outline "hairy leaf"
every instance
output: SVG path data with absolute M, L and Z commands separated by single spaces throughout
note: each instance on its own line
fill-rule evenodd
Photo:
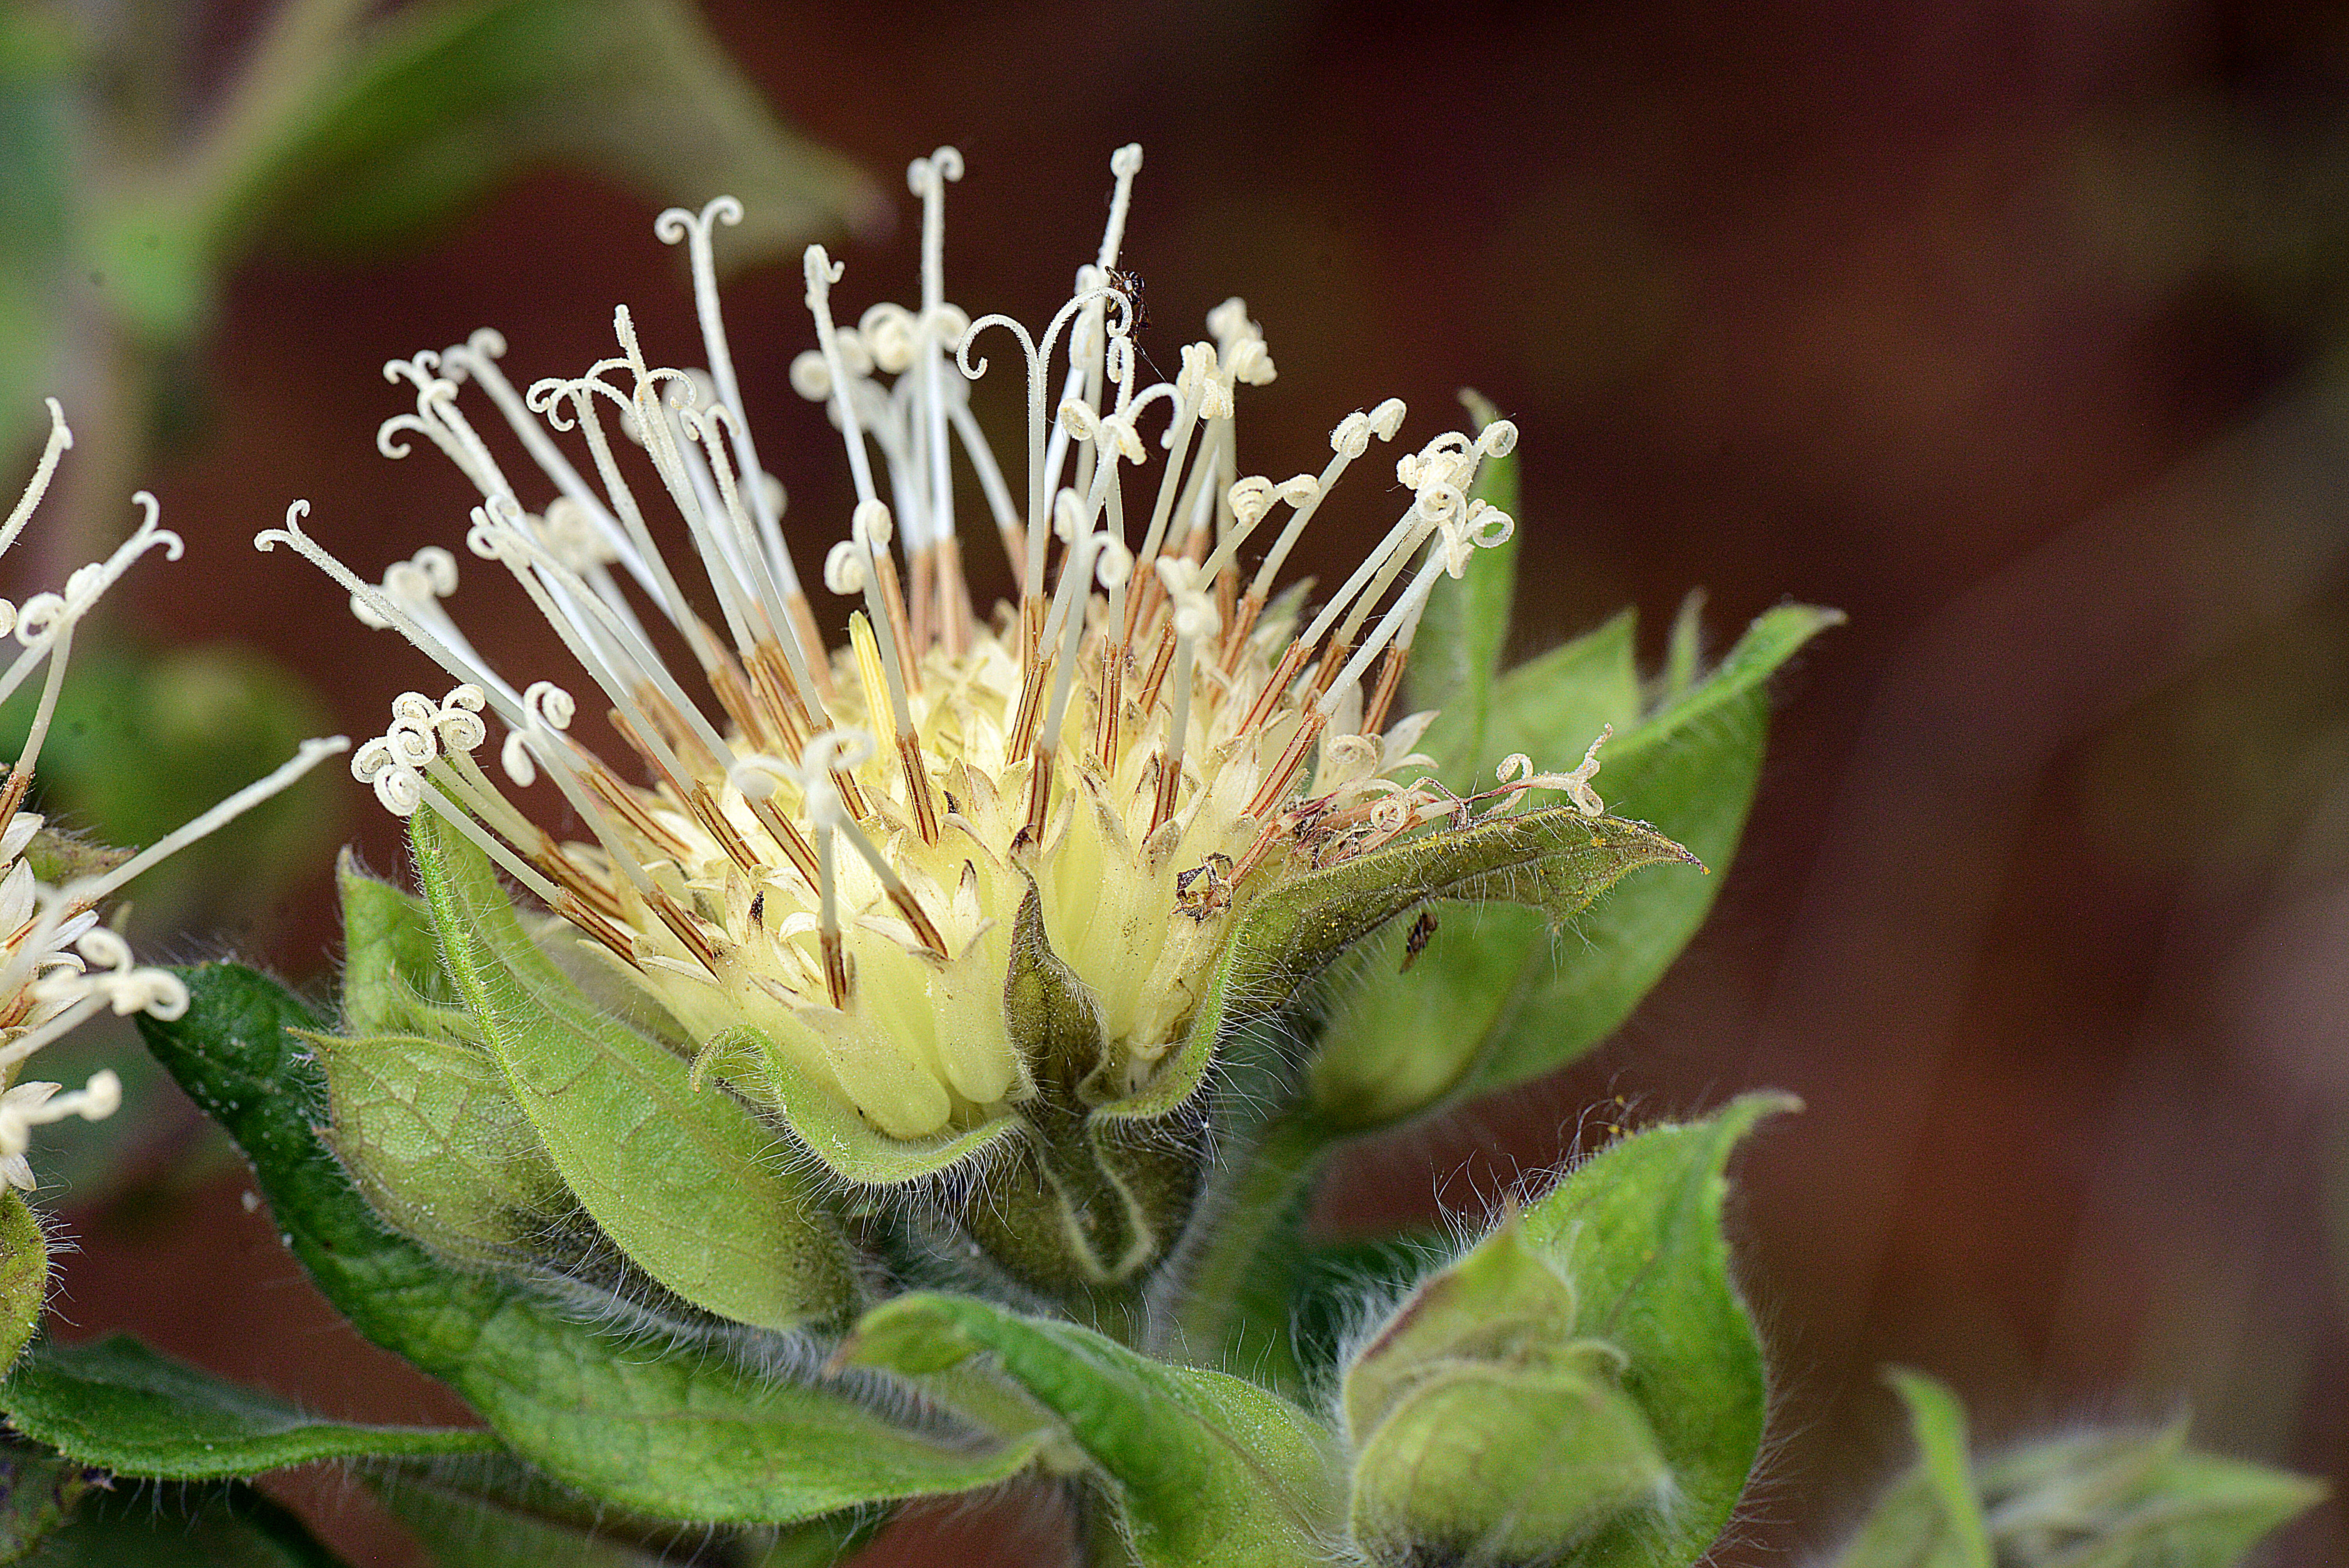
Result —
M 75 1460 L 126 1476 L 180 1480 L 237 1478 L 326 1459 L 474 1453 L 496 1450 L 496 1438 L 484 1430 L 348 1424 L 316 1418 L 259 1390 L 234 1385 L 159 1354 L 127 1336 L 113 1336 L 80 1345 L 39 1342 L 0 1387 L 0 1407 L 15 1429 Z
M 850 1308 L 854 1288 L 845 1246 L 808 1178 L 779 1159 L 773 1136 L 749 1109 L 719 1084 L 693 1087 L 689 1065 L 661 1044 L 601 1011 L 529 941 L 486 856 L 427 810 L 410 822 L 417 860 L 450 971 L 481 1026 L 509 1088 L 565 1184 L 612 1242 L 657 1281 L 690 1303 L 743 1323 L 778 1330 L 840 1321 Z
M 47 1243 L 37 1218 L 18 1191 L 10 1187 L 0 1191 L 0 1372 L 14 1365 L 36 1332 L 45 1303 L 48 1278 Z
M 344 1568 L 343 1561 L 316 1539 L 295 1514 L 254 1489 L 235 1481 L 191 1488 L 169 1483 L 122 1487 L 88 1498 L 77 1517 L 25 1560 L 25 1568 Z
M 1127 1545 L 1144 1568 L 1300 1568 L 1324 1560 L 1318 1538 L 1334 1514 L 1327 1432 L 1302 1410 L 1253 1385 L 1220 1373 L 1159 1363 L 1081 1326 L 1019 1315 L 976 1298 L 913 1294 L 894 1299 L 871 1311 L 842 1351 L 850 1359 L 917 1377 L 944 1371 L 982 1352 L 993 1357 L 1009 1377 L 1064 1423 L 1068 1439 L 1100 1470 L 1115 1501 Z
M 1568 1062 L 1614 1031 L 1701 926 L 1733 852 L 1758 780 L 1767 712 L 1766 678 L 1815 633 L 1841 620 L 1837 613 L 1793 605 L 1764 614 L 1718 668 L 1652 716 L 1640 719 L 1629 615 L 1511 672 L 1496 687 L 1486 747 L 1490 753 L 1526 752 L 1543 767 L 1570 763 L 1606 723 L 1617 726 L 1596 782 L 1615 813 L 1657 823 L 1717 874 L 1633 879 L 1557 937 L 1549 922 L 1516 909 L 1443 910 L 1441 926 L 1406 969 L 1393 938 L 1367 948 L 1343 1006 L 1324 1035 L 1310 1075 L 1316 1115 L 1337 1131 L 1365 1130 L 1448 1101 L 1516 1086 Z M 1468 786 L 1464 762 L 1445 773 L 1456 789 Z
M 209 965 L 181 972 L 192 1002 L 179 1020 L 140 1019 L 149 1043 L 185 1088 L 243 1145 L 282 1232 L 322 1290 L 366 1336 L 452 1386 L 514 1450 L 566 1485 L 650 1517 L 728 1523 L 790 1523 L 905 1497 L 968 1491 L 1006 1480 L 1028 1464 L 1039 1439 L 1031 1434 L 997 1441 L 940 1439 L 886 1421 L 828 1384 L 792 1384 L 756 1376 L 697 1350 L 591 1324 L 512 1280 L 453 1273 L 376 1218 L 316 1132 L 324 1095 L 317 1067 L 291 1030 L 318 1031 L 322 1020 L 274 982 L 234 965 Z

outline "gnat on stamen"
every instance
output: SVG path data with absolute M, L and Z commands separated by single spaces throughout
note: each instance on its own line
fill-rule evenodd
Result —
M 697 1047 L 747 1026 L 882 1131 L 912 1140 L 971 1126 L 1036 1092 L 1030 1064 L 1009 1035 L 1002 995 L 1019 910 L 1034 896 L 1054 954 L 1098 1004 L 1105 1092 L 1131 1092 L 1185 1032 L 1237 913 L 1274 884 L 1472 810 L 1425 777 L 1398 782 L 1429 716 L 1388 719 L 1433 585 L 1511 534 L 1508 516 L 1470 498 L 1480 465 L 1515 441 L 1506 421 L 1436 438 L 1396 465 L 1411 500 L 1381 543 L 1309 623 L 1271 593 L 1282 566 L 1349 467 L 1400 431 L 1404 405 L 1392 399 L 1338 422 L 1324 469 L 1279 482 L 1237 472 L 1239 391 L 1275 378 L 1264 335 L 1237 299 L 1216 307 L 1171 382 L 1137 387 L 1131 292 L 1113 284 L 1140 149 L 1115 154 L 1111 210 L 1100 249 L 1040 335 L 1002 315 L 973 319 L 945 296 L 944 201 L 963 163 L 947 148 L 908 168 L 924 211 L 919 307 L 877 304 L 846 326 L 832 303 L 843 270 L 812 245 L 803 270 L 813 338 L 791 376 L 841 434 L 857 499 L 821 581 L 854 603 L 844 647 L 822 644 L 781 527 L 782 490 L 760 468 L 719 305 L 712 233 L 740 215 L 730 201 L 661 215 L 659 237 L 688 245 L 707 372 L 651 365 L 625 309 L 615 316 L 617 356 L 515 394 L 493 332 L 388 367 L 417 397 L 379 438 L 387 452 L 423 435 L 481 491 L 466 545 L 509 572 L 559 634 L 634 760 L 625 775 L 570 736 L 570 695 L 501 677 L 445 614 L 455 560 L 431 548 L 368 583 L 305 532 L 303 502 L 256 543 L 295 548 L 343 586 L 362 621 L 399 631 L 460 684 L 442 702 L 409 696 L 354 767 L 395 812 L 431 809 L 576 928 L 609 965 L 659 1004 Z M 1023 507 L 968 407 L 977 338 L 999 327 L 1017 341 L 1027 382 Z M 954 493 L 958 467 L 974 476 L 1015 584 L 1016 602 L 983 619 L 970 601 Z M 560 844 L 470 758 L 492 716 L 505 727 L 503 774 L 519 789 L 545 775 L 588 838 Z M 476 383 L 527 460 L 526 495 L 458 406 Z M 1588 810 L 1595 755 L 1571 776 L 1521 771 L 1487 810 L 1538 788 L 1565 789 Z M 656 527 L 611 434 L 641 448 L 673 516 Z M 699 671 L 698 697 L 660 650 L 682 647 Z M 1287 517 L 1251 570 L 1245 562 L 1280 508 Z

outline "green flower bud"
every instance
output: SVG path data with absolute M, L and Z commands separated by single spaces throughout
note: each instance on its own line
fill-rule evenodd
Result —
M 1603 1341 L 1575 1337 L 1576 1301 L 1572 1285 L 1527 1243 L 1514 1214 L 1475 1249 L 1422 1284 L 1350 1364 L 1342 1385 L 1342 1410 L 1355 1452 L 1349 1508 L 1349 1526 L 1359 1549 L 1381 1565 L 1469 1559 L 1506 1563 L 1548 1562 L 1626 1514 L 1663 1506 L 1672 1495 L 1672 1476 L 1644 1414 L 1619 1386 L 1622 1354 Z

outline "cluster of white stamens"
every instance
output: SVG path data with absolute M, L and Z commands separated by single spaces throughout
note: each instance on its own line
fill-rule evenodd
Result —
M 96 1121 L 112 1114 L 120 1103 L 120 1082 L 111 1070 L 99 1070 L 80 1089 L 66 1092 L 55 1082 L 16 1082 L 17 1071 L 34 1054 L 101 1010 L 177 1018 L 190 1002 L 182 983 L 164 970 L 139 967 L 124 938 L 101 923 L 98 908 L 129 881 L 293 781 L 322 757 L 344 748 L 342 739 L 305 742 L 294 761 L 141 851 L 100 872 L 55 886 L 40 882 L 28 857 L 46 822 L 42 815 L 23 810 L 44 741 L 54 720 L 76 627 L 137 558 L 157 547 L 175 561 L 183 551 L 180 536 L 159 526 L 160 504 L 144 490 L 132 498 L 145 514 L 139 528 L 105 560 L 74 570 L 62 592 L 36 593 L 20 604 L 0 599 L 0 636 L 13 634 L 21 649 L 0 675 L 0 702 L 45 667 L 47 672 L 24 745 L 0 789 L 0 1180 L 27 1191 L 36 1185 L 27 1156 L 32 1129 L 76 1116 Z M 13 544 L 33 514 L 72 438 L 58 402 L 48 399 L 51 431 L 31 480 L 0 531 L 0 552 Z
M 1506 422 L 1437 438 L 1397 465 L 1409 509 L 1309 626 L 1272 583 L 1345 468 L 1400 431 L 1399 400 L 1341 420 L 1323 471 L 1278 481 L 1237 473 L 1237 388 L 1273 379 L 1271 354 L 1239 300 L 1218 306 L 1172 382 L 1137 388 L 1133 300 L 1115 270 L 1139 149 L 1113 157 L 1114 194 L 1101 251 L 1040 336 L 1000 315 L 973 320 L 944 297 L 943 199 L 962 161 L 947 148 L 908 170 L 924 211 L 921 306 L 876 305 L 843 327 L 831 304 L 842 269 L 812 245 L 803 270 L 816 345 L 792 365 L 792 382 L 841 431 L 857 494 L 847 534 L 823 561 L 824 586 L 855 602 L 844 649 L 824 647 L 780 528 L 782 490 L 760 469 L 718 306 L 710 233 L 740 215 L 730 201 L 661 215 L 658 235 L 689 246 L 707 372 L 650 366 L 625 308 L 615 315 L 620 355 L 518 397 L 498 369 L 495 334 L 386 367 L 417 388 L 416 411 L 386 423 L 384 450 L 425 435 L 481 490 L 467 546 L 512 573 L 596 688 L 650 785 L 630 783 L 567 734 L 571 699 L 544 682 L 519 690 L 478 655 L 442 610 L 455 562 L 429 550 L 369 584 L 303 531 L 304 503 L 256 543 L 291 545 L 340 583 L 367 623 L 398 629 L 460 684 L 441 704 L 411 693 L 354 768 L 401 815 L 429 804 L 585 936 L 699 1042 L 748 1024 L 886 1131 L 911 1138 L 964 1123 L 1032 1091 L 1030 1068 L 1006 1033 L 1001 994 L 1014 913 L 1033 894 L 1056 952 L 1098 1000 L 1112 1056 L 1104 1093 L 1138 1086 L 1188 1021 L 1234 912 L 1281 877 L 1363 852 L 1422 824 L 1511 806 L 1530 788 L 1564 789 L 1588 811 L 1595 754 L 1572 776 L 1519 772 L 1466 801 L 1426 779 L 1395 782 L 1430 715 L 1387 723 L 1405 658 L 1436 580 L 1509 535 L 1508 517 L 1468 497 L 1479 465 L 1514 442 Z M 968 406 L 976 338 L 999 327 L 1018 340 L 1027 374 L 1026 496 L 1021 509 Z M 957 450 L 977 480 L 1010 565 L 1018 601 L 983 621 L 966 591 L 953 498 Z M 617 459 L 598 409 L 610 404 L 678 513 L 718 619 L 689 603 Z M 487 714 L 505 724 L 504 774 L 518 787 L 545 773 L 592 841 L 559 844 L 470 761 Z M 479 383 L 544 480 L 534 512 L 457 405 L 460 383 Z M 1164 458 L 1135 544 L 1123 480 L 1157 449 Z M 717 708 L 690 697 L 656 644 L 686 648 Z M 1281 506 L 1288 520 L 1245 583 L 1240 552 Z M 585 445 L 601 492 L 561 452 L 549 428 Z M 1145 439 L 1143 417 L 1163 403 L 1165 430 Z

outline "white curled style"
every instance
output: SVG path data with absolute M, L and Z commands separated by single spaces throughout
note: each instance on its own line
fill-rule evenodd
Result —
M 869 552 L 853 539 L 834 542 L 825 557 L 823 576 L 826 590 L 836 595 L 847 596 L 861 594 L 865 585 Z
M 832 397 L 833 387 L 829 363 L 820 350 L 805 350 L 795 356 L 790 368 L 790 381 L 794 390 L 807 401 L 824 401 Z
M 835 828 L 846 820 L 845 808 L 833 777 L 835 771 L 849 771 L 874 756 L 875 743 L 871 732 L 858 727 L 840 727 L 816 733 L 803 747 L 798 768 L 787 771 L 802 790 L 811 821 L 819 828 Z
M 856 331 L 869 347 L 874 365 L 885 373 L 895 375 L 910 365 L 920 344 L 920 325 L 913 313 L 900 305 L 885 303 L 870 306 L 860 318 Z
M 529 744 L 531 735 L 557 733 L 566 730 L 575 716 L 576 705 L 569 691 L 553 682 L 543 680 L 532 683 L 523 693 L 523 706 L 526 718 L 525 727 L 511 730 L 501 748 L 501 767 L 517 788 L 527 788 L 536 780 L 537 769 Z
M 444 748 L 451 753 L 471 753 L 485 742 L 488 733 L 481 715 L 487 702 L 484 691 L 478 686 L 467 682 L 455 687 L 447 695 L 432 717 L 432 727 Z
M 1316 783 L 1316 789 L 1326 794 L 1351 789 L 1376 775 L 1382 752 L 1376 738 L 1359 734 L 1342 736 L 1326 742 L 1321 777 Z
M 1135 561 L 1134 552 L 1121 541 L 1104 532 L 1096 538 L 1094 574 L 1097 582 L 1102 590 L 1113 593 L 1130 582 Z
M 1226 499 L 1237 524 L 1241 527 L 1251 527 L 1269 511 L 1275 499 L 1273 481 L 1260 476 L 1250 476 L 1237 480 L 1229 487 Z

